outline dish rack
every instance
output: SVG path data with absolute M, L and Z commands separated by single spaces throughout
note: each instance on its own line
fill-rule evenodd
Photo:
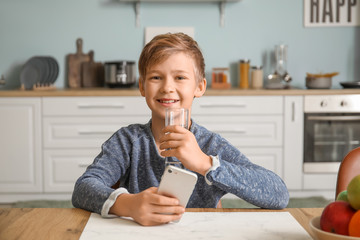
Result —
M 37 91 L 50 90 L 55 90 L 56 88 L 54 85 L 59 73 L 59 67 L 58 63 L 55 58 L 48 56 L 36 56 L 29 59 L 23 66 L 20 74 L 21 90 L 33 90 Z
M 37 83 L 33 85 L 32 89 L 26 89 L 24 84 L 21 84 L 20 90 L 25 90 L 23 91 L 28 90 L 39 91 L 43 91 L 56 90 L 56 86 L 52 84 L 43 84 Z

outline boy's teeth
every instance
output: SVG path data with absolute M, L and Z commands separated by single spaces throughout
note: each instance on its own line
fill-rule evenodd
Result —
M 162 103 L 173 103 L 176 101 L 174 100 L 161 100 Z

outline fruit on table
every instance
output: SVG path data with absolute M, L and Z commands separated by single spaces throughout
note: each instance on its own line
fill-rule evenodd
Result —
M 356 212 L 351 206 L 348 202 L 342 201 L 336 201 L 327 205 L 323 211 L 320 220 L 320 228 L 324 231 L 345 235 L 349 235 L 349 223 L 352 217 L 355 213 Z
M 348 185 L 347 190 L 347 194 L 348 200 L 350 204 L 354 209 L 359 210 L 360 208 L 360 175 L 357 175 L 352 179 Z
M 340 192 L 337 197 L 336 200 L 340 200 L 348 202 L 347 194 L 347 190 L 343 190 L 345 191 Z
M 349 224 L 349 235 L 355 237 L 360 237 L 360 210 L 358 210 L 353 216 L 350 221 Z

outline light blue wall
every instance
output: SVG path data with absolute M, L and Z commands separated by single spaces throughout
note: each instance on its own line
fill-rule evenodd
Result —
M 303 0 L 243 0 L 233 3 L 228 3 L 225 8 L 225 27 L 221 28 L 219 24 L 219 9 L 217 3 L 142 3 L 140 8 L 141 18 L 141 27 L 135 27 L 134 5 L 112 0 L 0 0 L 0 74 L 4 75 L 7 81 L 6 88 L 17 88 L 21 85 L 19 78 L 21 67 L 30 57 L 37 55 L 50 55 L 56 58 L 60 65 L 60 74 L 55 85 L 61 88 L 66 85 L 65 66 L 65 55 L 75 52 L 75 42 L 78 37 L 84 38 L 84 51 L 95 50 L 95 61 L 123 60 L 137 60 L 144 42 L 144 27 L 149 26 L 194 26 L 195 36 L 205 55 L 207 76 L 210 76 L 211 68 L 230 66 L 233 85 L 237 85 L 238 74 L 236 64 L 241 58 L 250 58 L 252 64 L 263 65 L 266 75 L 272 72 L 271 54 L 276 44 L 283 42 L 289 45 L 288 62 L 288 71 L 293 77 L 293 86 L 305 88 L 305 72 L 328 72 L 339 71 L 340 75 L 333 78 L 333 88 L 340 88 L 339 81 L 360 81 L 360 27 L 303 28 Z

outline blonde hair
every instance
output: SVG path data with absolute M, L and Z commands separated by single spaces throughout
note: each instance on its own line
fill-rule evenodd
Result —
M 178 53 L 184 53 L 193 59 L 195 64 L 194 69 L 197 82 L 200 83 L 205 77 L 205 64 L 203 56 L 201 51 L 197 43 L 194 39 L 187 35 L 183 33 L 168 33 L 155 36 L 143 49 L 141 54 L 139 58 L 138 67 L 140 78 L 143 83 L 147 72 L 151 67 L 164 61 L 173 54 Z

